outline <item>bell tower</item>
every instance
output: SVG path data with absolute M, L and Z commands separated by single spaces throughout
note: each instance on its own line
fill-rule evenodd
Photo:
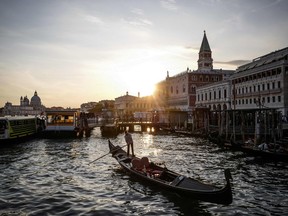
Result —
M 204 34 L 202 42 L 199 53 L 198 64 L 198 70 L 202 70 L 209 71 L 213 69 L 213 64 L 212 53 L 206 36 L 206 32 L 204 29 Z

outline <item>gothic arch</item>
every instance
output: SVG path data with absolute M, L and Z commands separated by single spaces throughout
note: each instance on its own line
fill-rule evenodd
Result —
M 221 111 L 221 105 L 219 103 L 217 106 L 217 110 L 220 111 Z

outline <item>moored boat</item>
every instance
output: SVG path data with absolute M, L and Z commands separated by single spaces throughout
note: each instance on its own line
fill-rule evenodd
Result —
M 251 156 L 258 157 L 260 157 L 267 160 L 279 161 L 288 162 L 288 153 L 285 149 L 281 149 L 278 145 L 278 148 L 277 145 L 271 144 L 272 147 L 266 149 L 258 147 L 262 145 L 264 144 L 262 144 L 258 146 L 242 144 L 242 143 L 237 144 L 225 143 L 224 146 L 226 148 L 237 151 L 241 151 Z
M 45 120 L 41 118 L 34 116 L 6 116 L 4 117 L 0 117 L 0 143 L 2 144 L 19 142 L 32 138 L 42 131 L 45 127 Z
M 140 180 L 144 182 L 159 186 L 164 189 L 175 192 L 182 196 L 188 197 L 194 199 L 201 200 L 214 203 L 223 204 L 227 205 L 232 203 L 232 192 L 230 183 L 231 175 L 229 169 L 224 170 L 226 182 L 223 187 L 219 187 L 209 184 L 204 183 L 197 180 L 180 174 L 170 170 L 166 168 L 149 161 L 147 157 L 140 158 L 133 156 L 127 156 L 127 153 L 120 147 L 114 145 L 109 139 L 109 148 L 112 155 L 126 172 L 131 175 L 136 177 Z

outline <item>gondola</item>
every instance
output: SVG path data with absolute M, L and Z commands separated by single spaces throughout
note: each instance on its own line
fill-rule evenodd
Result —
M 126 172 L 130 175 L 136 177 L 143 182 L 153 185 L 157 186 L 162 189 L 175 192 L 181 196 L 213 203 L 228 205 L 232 203 L 232 194 L 230 182 L 230 179 L 232 179 L 229 169 L 224 170 L 225 175 L 226 183 L 224 187 L 220 188 L 209 184 L 203 183 L 197 180 L 177 173 L 166 168 L 166 166 L 162 166 L 155 163 L 149 161 L 148 157 L 139 158 L 135 156 L 127 156 L 127 153 L 119 145 L 115 146 L 109 139 L 109 148 L 112 155 Z
M 238 144 L 225 143 L 224 146 L 225 148 L 230 149 L 236 151 L 241 151 L 247 154 L 248 155 L 256 157 L 260 157 L 264 160 L 271 161 L 279 162 L 277 161 L 288 162 L 288 154 L 286 151 L 280 152 L 276 149 L 273 148 L 275 147 L 266 150 L 262 149 L 260 149 L 257 147 L 246 145 L 240 144 L 242 143 Z

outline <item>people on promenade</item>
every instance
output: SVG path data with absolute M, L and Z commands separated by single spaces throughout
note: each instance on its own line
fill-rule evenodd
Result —
M 130 150 L 130 146 L 131 148 L 131 152 L 133 157 L 134 155 L 134 151 L 133 140 L 131 134 L 127 131 L 125 131 L 125 133 L 124 137 L 127 144 L 127 154 L 129 157 Z

